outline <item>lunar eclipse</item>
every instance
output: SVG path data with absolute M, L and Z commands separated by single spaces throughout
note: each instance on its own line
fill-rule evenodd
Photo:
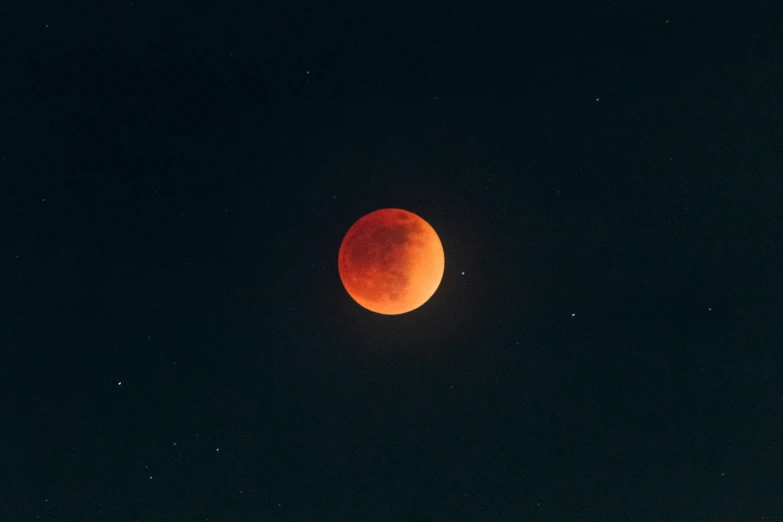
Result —
M 338 267 L 341 280 L 348 294 L 361 306 L 376 313 L 387 315 L 398 315 L 417 309 L 430 299 L 439 286 L 444 272 L 445 258 L 441 241 L 433 227 L 418 215 L 402 209 L 386 208 L 369 213 L 354 223 L 347 232 L 340 246 L 338 257 Z

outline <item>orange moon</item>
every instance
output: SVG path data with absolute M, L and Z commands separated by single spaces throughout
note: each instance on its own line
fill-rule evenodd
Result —
M 417 214 L 401 209 L 387 208 L 374 211 L 364 216 L 351 226 L 341 244 L 338 257 L 338 267 L 342 282 L 349 295 L 361 306 L 376 313 L 387 315 L 397 315 L 417 309 L 430 299 L 439 286 L 444 272 L 445 260 L 443 246 L 434 228 Z

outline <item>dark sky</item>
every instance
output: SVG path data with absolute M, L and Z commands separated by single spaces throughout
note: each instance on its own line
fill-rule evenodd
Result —
M 190 2 L 135 0 L 120 2 L 7 2 L 0 18 L 0 520 L 5 521 L 369 521 L 435 522 L 530 521 L 783 521 L 783 60 L 780 9 L 775 1 L 717 7 L 685 2 L 495 3 L 459 7 L 456 3 Z M 419 310 L 398 316 L 374 315 L 351 300 L 338 279 L 337 254 L 342 236 L 359 217 L 385 206 L 404 208 L 423 216 L 441 235 L 447 267 L 439 291 Z

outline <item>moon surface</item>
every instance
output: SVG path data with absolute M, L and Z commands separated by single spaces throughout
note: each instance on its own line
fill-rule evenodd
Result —
M 401 209 L 387 208 L 374 211 L 364 216 L 351 226 L 341 244 L 338 257 L 338 267 L 342 282 L 349 295 L 361 306 L 376 313 L 387 315 L 397 315 L 417 309 L 430 299 L 439 286 L 444 272 L 445 260 L 443 246 L 434 228 L 417 214 Z

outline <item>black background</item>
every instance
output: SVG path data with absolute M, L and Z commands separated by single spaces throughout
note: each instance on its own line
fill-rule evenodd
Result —
M 783 264 L 783 78 L 780 11 L 775 2 L 728 6 L 670 3 L 485 3 L 481 5 L 299 2 L 8 2 L 0 19 L 0 233 L 0 521 L 246 521 L 783 520 L 783 360 L 781 356 Z M 423 216 L 439 232 L 446 254 L 446 272 L 437 294 L 417 311 L 392 318 L 359 308 L 342 289 L 335 264 L 342 235 L 361 215 L 383 207 L 402 207 Z

